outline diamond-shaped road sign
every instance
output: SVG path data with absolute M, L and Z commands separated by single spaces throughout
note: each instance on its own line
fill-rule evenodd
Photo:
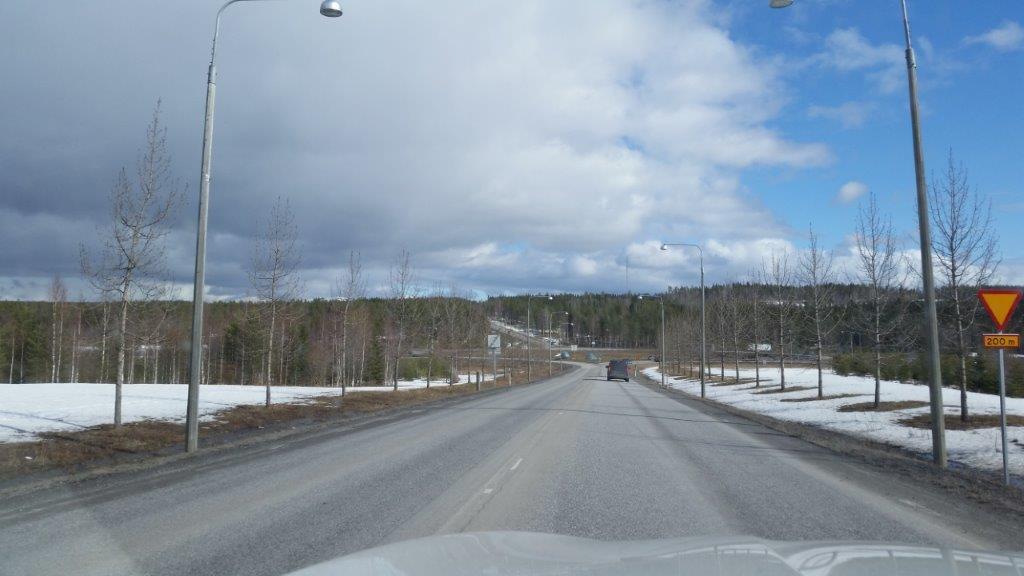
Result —
M 1014 310 L 1021 298 L 1021 292 L 1017 290 L 1000 290 L 984 289 L 979 291 L 978 295 L 989 314 L 998 331 L 1002 331 L 1006 325 Z

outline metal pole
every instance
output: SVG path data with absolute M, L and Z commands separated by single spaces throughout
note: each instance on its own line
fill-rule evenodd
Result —
M 497 355 L 497 349 L 492 349 L 492 359 L 493 367 L 492 365 L 493 380 L 494 386 L 497 387 L 498 378 L 497 375 L 497 363 L 496 359 Z
M 203 304 L 205 277 L 206 239 L 208 215 L 209 194 L 216 85 L 216 55 L 221 13 L 232 2 L 228 2 L 217 12 L 208 76 L 201 168 L 200 195 L 199 201 L 196 250 L 194 274 L 193 309 L 189 372 L 189 382 L 186 413 L 186 451 L 190 453 L 198 450 L 198 407 L 202 360 Z
M 665 336 L 665 317 L 664 302 L 663 296 L 659 298 L 661 306 L 660 313 L 661 311 L 661 350 L 659 368 L 661 375 L 661 383 L 662 387 L 666 387 L 665 367 L 665 353 L 666 349 Z
M 531 344 L 531 334 L 530 330 L 531 318 L 531 296 L 528 296 L 528 305 L 526 327 L 527 351 L 527 383 L 532 382 L 532 367 Z
M 1008 467 L 1008 447 L 1006 425 L 1005 392 L 1005 374 L 1004 353 L 1004 349 L 999 349 L 998 353 L 999 359 L 999 383 L 1000 405 L 1000 422 L 1002 449 L 1002 456 L 1004 484 L 1009 486 L 1010 482 Z
M 705 398 L 706 392 L 706 378 L 705 374 L 706 358 L 706 318 L 705 281 L 702 250 L 698 247 L 700 259 L 701 306 L 701 398 Z
M 932 425 L 933 463 L 942 468 L 947 467 L 947 459 L 944 430 L 944 417 L 942 405 L 942 380 L 931 246 L 927 192 L 918 106 L 916 64 L 914 53 L 912 46 L 906 0 L 901 0 L 906 46 L 906 57 L 914 153 L 923 287 L 925 303 L 925 341 L 928 347 L 928 355 L 930 406 Z
M 549 377 L 553 376 L 552 353 L 552 343 L 550 339 L 551 327 L 551 314 L 549 314 L 548 317 L 547 341 L 548 345 L 548 357 Z

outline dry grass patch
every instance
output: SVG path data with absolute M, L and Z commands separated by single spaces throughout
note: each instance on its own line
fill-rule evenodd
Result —
M 183 441 L 184 435 L 184 425 L 167 422 L 146 421 L 126 424 L 117 429 L 112 425 L 102 425 L 75 432 L 55 432 L 40 434 L 41 440 L 33 442 L 9 443 L 0 444 L 0 478 L 50 468 L 61 468 L 71 472 L 86 462 L 106 460 L 117 456 L 128 457 L 151 453 Z
M 839 399 L 853 397 L 857 397 L 862 396 L 857 394 L 837 394 L 833 395 L 825 395 L 822 397 L 815 396 L 803 398 L 786 398 L 779 400 L 782 402 L 807 402 Z
M 154 455 L 182 447 L 184 442 L 184 424 L 161 421 L 143 421 L 126 424 L 117 429 L 112 425 L 101 425 L 79 431 L 43 433 L 38 441 L 11 443 L 0 443 L 0 479 L 50 469 L 62 469 L 69 473 L 94 465 Z M 316 397 L 304 403 L 238 406 L 218 412 L 214 420 L 201 423 L 200 434 L 204 442 L 215 442 L 230 434 L 275 427 L 300 422 L 319 422 L 362 414 L 367 414 L 476 393 L 476 384 L 440 384 L 434 387 L 408 390 L 372 392 L 352 392 L 343 396 L 331 395 Z M 489 381 L 481 384 L 481 390 L 507 387 L 503 380 L 499 385 Z
M 814 390 L 815 388 L 808 387 L 802 386 L 792 386 L 782 389 L 778 385 L 774 385 L 771 388 L 756 392 L 753 392 L 753 394 L 776 394 L 794 392 L 804 391 L 809 390 Z
M 989 428 L 998 428 L 1000 424 L 1000 416 L 996 414 L 972 415 L 966 422 L 961 419 L 959 414 L 945 414 L 945 429 L 950 430 L 971 430 Z M 923 429 L 931 429 L 931 415 L 927 413 L 899 420 L 900 424 L 909 427 Z M 1014 415 L 1007 415 L 1007 426 L 1024 426 L 1024 416 Z
M 878 407 L 875 407 L 873 402 L 865 402 L 840 406 L 837 410 L 839 412 L 881 412 L 892 411 L 929 406 L 928 402 L 920 401 L 892 401 L 888 402 L 880 402 Z

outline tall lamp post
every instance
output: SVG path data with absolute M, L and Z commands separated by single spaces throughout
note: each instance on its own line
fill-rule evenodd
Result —
M 912 44 L 906 0 L 900 0 L 905 43 L 905 55 L 907 70 L 916 182 L 916 193 L 918 214 L 922 277 L 925 305 L 924 337 L 928 347 L 930 386 L 930 410 L 932 425 L 933 463 L 942 468 L 948 466 L 944 430 L 944 415 L 942 405 L 942 381 L 932 255 L 926 180 L 918 104 L 916 62 Z M 771 8 L 784 8 L 790 6 L 794 0 L 770 0 Z
M 706 398 L 706 312 L 705 301 L 705 278 L 703 260 L 703 251 L 701 245 L 690 243 L 669 243 L 663 242 L 661 246 L 661 251 L 667 251 L 669 247 L 675 246 L 682 247 L 692 247 L 698 250 L 700 266 L 701 311 L 701 363 L 700 370 L 701 398 Z
M 661 338 L 661 349 L 659 359 L 659 369 L 661 376 L 661 382 L 662 388 L 666 386 L 665 366 L 666 338 L 665 317 L 664 300 L 663 296 L 657 296 L 660 304 Z M 644 295 L 640 295 L 637 299 L 644 300 Z
M 531 323 L 531 304 L 532 294 L 527 296 L 528 307 L 527 310 L 526 329 L 527 351 L 527 383 L 532 382 L 532 366 L 531 343 L 531 333 L 530 329 Z
M 198 406 L 202 359 L 203 303 L 205 276 L 206 242 L 211 165 L 216 85 L 216 59 L 220 24 L 222 15 L 226 8 L 238 2 L 259 0 L 229 0 L 217 11 L 208 74 L 201 166 L 201 173 L 193 298 L 193 310 L 186 422 L 186 452 L 195 452 L 198 448 Z M 322 16 L 335 18 L 342 16 L 342 8 L 337 0 L 324 0 L 319 8 Z
M 548 357 L 549 377 L 553 376 L 553 360 L 552 355 L 553 347 L 553 343 L 550 336 L 552 331 L 551 322 L 552 317 L 556 314 L 566 314 L 567 318 L 569 313 L 566 311 L 559 311 L 548 314 Z M 550 296 L 549 299 L 553 299 Z

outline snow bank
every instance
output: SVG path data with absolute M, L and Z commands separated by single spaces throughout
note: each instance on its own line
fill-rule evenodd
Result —
M 828 372 L 823 373 L 824 395 L 850 394 L 854 396 L 828 400 L 804 402 L 781 402 L 785 399 L 817 397 L 817 374 L 814 368 L 786 368 L 786 386 L 805 386 L 814 389 L 780 394 L 754 394 L 753 383 L 728 386 L 706 386 L 706 394 L 709 399 L 782 420 L 804 423 L 900 447 L 925 455 L 931 454 L 931 430 L 906 427 L 897 423 L 901 419 L 930 412 L 928 406 L 888 412 L 838 412 L 837 408 L 843 405 L 873 401 L 874 378 L 857 376 L 841 376 Z M 1002 470 L 1001 444 L 999 427 L 964 431 L 946 430 L 948 459 L 973 467 L 991 470 Z M 881 401 L 929 401 L 929 391 L 926 386 L 883 381 L 881 387 Z M 1024 476 L 1024 427 L 1008 427 L 1009 463 L 1011 473 Z M 999 398 L 995 395 L 968 392 L 968 407 L 972 415 L 999 413 Z M 689 394 L 700 396 L 700 380 L 666 377 L 666 384 Z M 944 389 L 944 405 L 948 418 L 959 416 L 959 391 Z M 763 385 L 777 386 L 779 382 L 779 368 L 763 367 L 760 371 Z M 1024 399 L 1007 397 L 1007 414 L 1024 415 Z M 644 374 L 658 382 L 661 376 L 656 367 L 644 370 Z M 740 369 L 740 378 L 754 378 L 754 369 Z M 734 372 L 726 371 L 727 379 Z
M 39 432 L 72 431 L 113 422 L 114 385 L 85 383 L 44 383 L 40 384 L 0 384 L 0 443 L 34 440 Z M 122 421 L 126 423 L 147 420 L 184 421 L 187 397 L 187 384 L 132 384 L 123 386 L 122 407 Z M 265 400 L 265 387 L 215 384 L 201 386 L 199 411 L 201 420 L 212 420 L 215 412 L 241 405 L 263 404 Z M 334 387 L 276 387 L 272 388 L 272 401 L 276 403 L 302 403 L 316 396 L 341 394 L 341 389 Z M 347 392 L 391 392 L 392 386 L 378 387 L 349 387 Z M 426 387 L 426 380 L 399 381 L 399 390 Z M 444 382 L 433 380 L 431 386 L 444 386 Z M 484 380 L 490 380 L 492 375 L 485 375 Z

